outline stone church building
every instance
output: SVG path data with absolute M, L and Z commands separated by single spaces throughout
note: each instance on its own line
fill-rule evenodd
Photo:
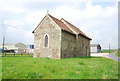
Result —
M 52 16 L 48 13 L 46 15 L 34 30 L 32 33 L 34 33 L 34 52 L 33 57 L 51 58 L 56 59 L 66 58 L 77 57 L 85 57 L 90 56 L 90 42 L 91 38 L 90 38 L 79 29 L 80 28 L 75 27 L 75 26 L 64 19 L 63 18 L 60 20 Z

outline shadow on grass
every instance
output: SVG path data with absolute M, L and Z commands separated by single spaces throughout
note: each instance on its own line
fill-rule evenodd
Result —
M 34 57 L 32 56 L 0 56 L 3 57 Z
M 88 58 L 86 59 L 97 58 L 103 58 L 101 57 L 95 57 L 89 56 L 91 57 L 73 57 L 76 58 L 80 58 L 85 59 Z
M 103 57 L 75 57 L 71 58 L 62 58 L 67 60 L 68 59 L 88 59 L 99 58 L 105 58 Z
M 93 57 L 89 56 L 91 57 L 77 57 L 65 58 L 61 58 L 64 59 L 85 59 L 98 58 L 104 58 L 102 57 Z M 22 55 L 24 56 L 1 56 L 4 57 L 34 57 L 31 55 L 26 56 Z M 52 59 L 50 58 L 40 58 L 43 59 Z M 57 60 L 57 59 L 53 59 L 56 60 Z M 58 59 L 58 60 L 59 60 L 60 59 Z
M 16 55 L 12 54 L 8 54 L 4 55 L 1 55 L 1 57 L 33 57 L 32 54 L 14 54 Z

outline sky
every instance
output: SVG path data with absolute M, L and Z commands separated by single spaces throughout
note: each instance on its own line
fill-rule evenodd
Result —
M 94 44 L 98 44 L 98 43 L 103 47 L 101 48 L 105 49 L 109 48 L 109 46 L 114 49 L 118 48 L 118 1 L 116 0 L 72 0 L 1 0 L 0 3 L 0 33 L 1 31 L 0 37 L 1 41 L 0 43 L 2 43 L 2 39 L 4 35 L 5 37 L 5 43 L 19 43 L 30 44 L 34 44 L 34 36 L 32 32 L 36 27 L 42 19 L 47 13 L 48 10 L 49 12 L 49 14 L 59 19 L 63 18 L 73 24 L 81 30 L 88 36 L 93 39 L 92 40 L 91 43 Z

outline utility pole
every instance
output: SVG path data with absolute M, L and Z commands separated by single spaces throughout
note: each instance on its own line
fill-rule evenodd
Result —
M 4 49 L 5 39 L 5 35 L 3 38 L 3 47 L 2 52 L 4 56 Z
M 5 42 L 5 33 L 4 24 L 4 20 L 2 18 L 2 29 L 3 27 L 2 31 L 3 37 L 2 50 L 2 55 L 4 55 L 5 51 L 4 52 L 5 46 L 4 48 Z
M 109 44 L 109 54 L 110 52 L 110 42 Z

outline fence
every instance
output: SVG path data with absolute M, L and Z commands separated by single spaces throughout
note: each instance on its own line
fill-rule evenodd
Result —
M 5 53 L 1 53 L 0 56 L 5 57 L 32 57 L 34 55 L 31 53 L 14 53 L 16 52 L 12 53 L 8 53 L 4 52 Z

